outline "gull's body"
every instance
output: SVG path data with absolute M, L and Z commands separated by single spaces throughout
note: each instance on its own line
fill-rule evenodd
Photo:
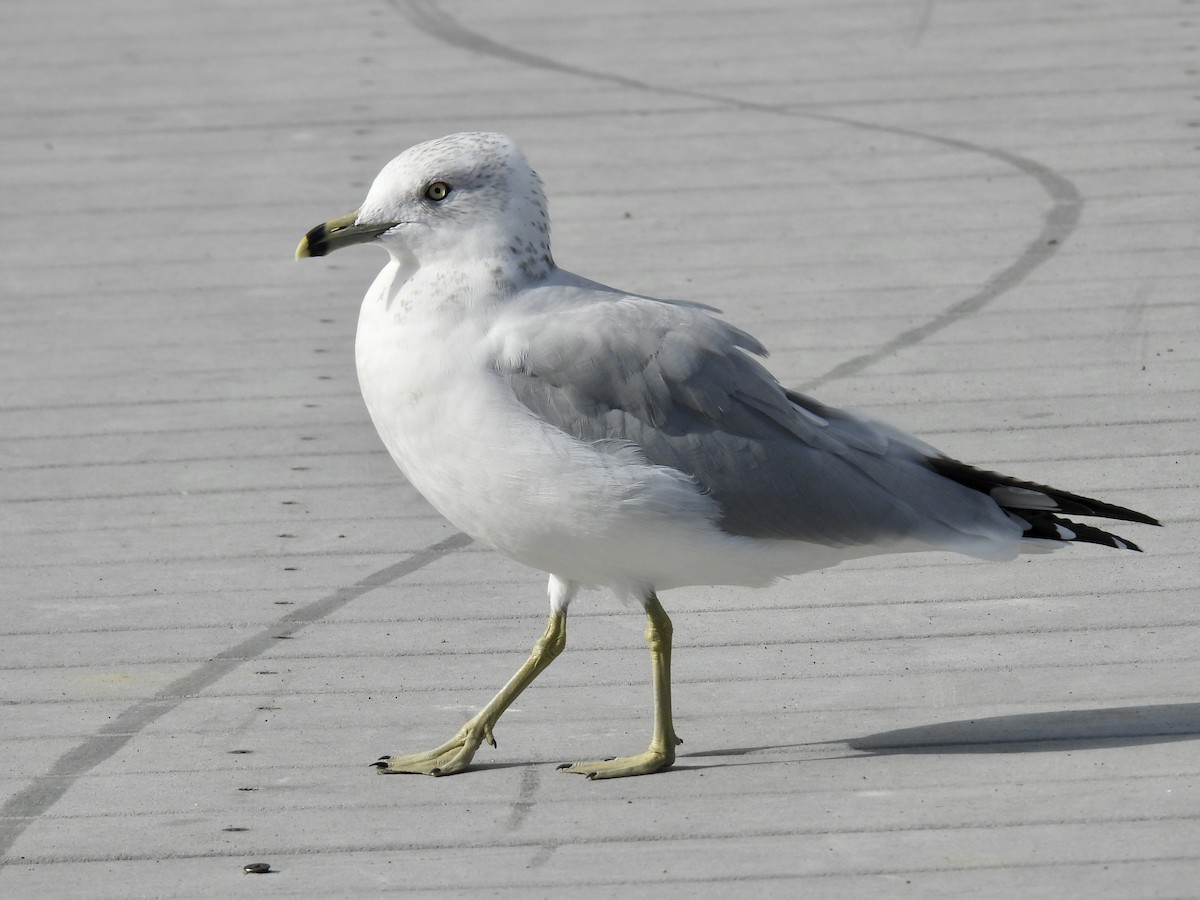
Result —
M 356 342 L 357 369 L 365 403 L 387 449 L 411 483 L 455 526 L 516 560 L 550 574 L 551 623 L 531 657 L 505 689 L 450 742 L 427 753 L 381 759 L 382 770 L 447 774 L 465 767 L 507 705 L 563 649 L 567 607 L 581 585 L 598 585 L 641 600 L 647 611 L 656 687 L 656 727 L 650 750 L 638 757 L 569 767 L 597 778 L 651 772 L 673 761 L 675 739 L 669 709 L 670 624 L 655 592 L 695 583 L 755 585 L 874 553 L 944 549 L 997 560 L 1075 540 L 1132 548 L 1119 537 L 1057 517 L 1060 512 L 1152 522 L 1151 518 L 1116 506 L 964 467 L 895 428 L 787 391 L 749 355 L 766 353 L 755 339 L 710 315 L 709 308 L 627 294 L 558 269 L 551 258 L 545 202 L 537 179 L 509 138 L 464 133 L 413 147 L 384 168 L 359 211 L 310 231 L 297 255 L 321 255 L 344 244 L 375 240 L 392 255 L 363 300 Z
M 655 302 L 601 293 L 558 270 L 552 282 L 491 305 L 478 304 L 467 318 L 451 307 L 415 303 L 405 312 L 395 310 L 412 288 L 391 292 L 400 268 L 389 265 L 364 300 L 355 348 L 363 397 L 385 445 L 407 478 L 446 518 L 478 540 L 531 567 L 553 573 L 560 581 L 608 587 L 621 595 L 695 584 L 763 585 L 780 576 L 830 565 L 851 556 L 881 551 L 872 546 L 838 547 L 782 540 L 758 540 L 724 532 L 717 524 L 721 508 L 695 479 L 674 468 L 651 463 L 641 451 L 617 438 L 602 443 L 581 441 L 532 412 L 515 393 L 509 379 L 547 327 L 539 300 L 547 290 L 563 297 L 573 318 L 603 317 L 604 306 Z M 702 312 L 664 305 L 660 311 L 682 328 Z M 1014 555 L 1020 530 L 1001 515 L 995 527 L 1011 534 L 1004 555 Z M 973 504 L 975 493 L 963 489 L 964 498 Z M 581 332 L 576 338 L 587 342 L 596 336 Z M 454 352 L 433 351 L 441 343 Z

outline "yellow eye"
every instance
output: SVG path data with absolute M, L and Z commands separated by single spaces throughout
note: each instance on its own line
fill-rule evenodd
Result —
M 441 201 L 447 196 L 451 189 L 449 185 L 442 181 L 436 181 L 429 186 L 425 193 L 426 197 L 434 201 Z

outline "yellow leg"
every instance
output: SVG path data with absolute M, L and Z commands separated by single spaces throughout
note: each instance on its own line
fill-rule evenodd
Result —
M 654 726 L 650 745 L 644 753 L 635 756 L 615 758 L 601 761 L 559 765 L 560 770 L 586 775 L 589 779 L 602 779 L 649 774 L 670 766 L 675 761 L 675 747 L 682 743 L 673 730 L 671 709 L 670 664 L 673 628 L 670 620 L 657 598 L 652 594 L 646 604 L 647 620 L 645 635 L 651 653 L 654 695 Z
M 381 757 L 374 765 L 384 774 L 409 773 L 439 776 L 460 772 L 468 766 L 481 743 L 486 740 L 492 747 L 496 746 L 492 731 L 499 718 L 528 685 L 561 653 L 565 646 L 566 622 L 565 615 L 555 612 L 550 617 L 545 633 L 536 643 L 528 659 L 488 704 L 465 724 L 456 735 L 444 744 L 425 752 L 410 755 Z

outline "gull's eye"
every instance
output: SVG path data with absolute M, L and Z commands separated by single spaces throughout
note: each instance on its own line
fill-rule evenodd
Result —
M 436 201 L 441 201 L 448 195 L 451 189 L 449 185 L 442 181 L 435 181 L 426 189 L 425 196 L 431 200 Z

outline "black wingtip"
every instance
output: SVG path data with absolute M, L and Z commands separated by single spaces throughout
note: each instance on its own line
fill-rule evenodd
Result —
M 1025 527 L 1024 538 L 1041 540 L 1090 543 L 1113 548 L 1142 552 L 1138 544 L 1099 528 L 1063 518 L 1061 514 L 1076 516 L 1092 516 L 1161 527 L 1160 520 L 1135 510 L 1047 486 L 976 468 L 946 457 L 933 457 L 926 460 L 927 466 L 942 476 L 988 496 L 1013 519 Z
M 1005 509 L 1009 517 L 1024 528 L 1023 538 L 1037 540 L 1072 543 L 1089 543 L 1120 550 L 1143 551 L 1136 543 L 1120 536 L 1091 525 L 1077 522 L 1045 511 L 1013 510 Z
M 1070 515 L 1090 516 L 1157 526 L 1161 526 L 1161 522 L 1156 518 L 1132 509 L 1048 486 L 977 468 L 947 457 L 931 457 L 926 460 L 927 465 L 937 473 L 967 487 L 992 496 L 996 489 L 1015 488 L 1036 493 L 1056 504 L 1056 509 L 1048 510 L 1036 504 L 1028 508 L 1016 502 L 998 501 L 1001 506 L 1023 515 L 1027 510 L 1060 512 Z

